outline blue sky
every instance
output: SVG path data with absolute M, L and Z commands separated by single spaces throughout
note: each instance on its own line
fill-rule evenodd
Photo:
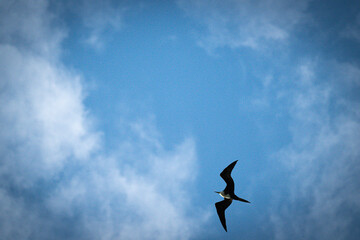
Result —
M 0 235 L 7 239 L 310 239 L 357 239 L 360 234 L 360 147 L 360 3 L 353 1 L 249 1 L 243 0 L 209 1 L 202 0 L 156 1 L 54 1 L 38 0 L 30 2 L 19 0 L 0 3 L 0 193 Z M 250 200 L 251 204 L 234 202 L 226 212 L 228 232 L 224 232 L 213 205 L 222 198 L 214 192 L 226 187 L 219 174 L 229 163 L 239 160 L 233 172 L 237 196 Z

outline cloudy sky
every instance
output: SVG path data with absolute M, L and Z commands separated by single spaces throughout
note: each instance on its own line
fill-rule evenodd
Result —
M 8 0 L 0 3 L 0 235 L 5 239 L 283 239 L 359 239 L 360 233 L 360 1 L 235 0 L 121 1 L 87 1 Z M 214 192 L 226 187 L 219 174 L 228 164 L 239 159 L 233 171 L 237 196 L 250 200 L 251 204 L 234 202 L 226 212 L 228 233 L 221 226 L 213 204 L 222 198 Z

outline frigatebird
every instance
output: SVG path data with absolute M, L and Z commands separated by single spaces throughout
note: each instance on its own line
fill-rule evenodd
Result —
M 229 207 L 232 202 L 232 200 L 236 200 L 244 202 L 251 203 L 250 202 L 235 195 L 234 190 L 234 182 L 231 176 L 231 173 L 234 167 L 238 160 L 237 160 L 233 162 L 223 170 L 220 174 L 220 175 L 224 180 L 227 184 L 224 190 L 220 192 L 214 191 L 217 193 L 222 197 L 225 199 L 216 203 L 215 204 L 219 218 L 226 232 L 227 232 L 226 222 L 225 215 L 225 210 Z

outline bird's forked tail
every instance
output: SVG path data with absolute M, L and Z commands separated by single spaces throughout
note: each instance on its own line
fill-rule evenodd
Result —
M 236 200 L 248 203 L 250 203 L 250 202 L 244 199 L 240 198 L 235 195 L 234 195 L 233 199 Z

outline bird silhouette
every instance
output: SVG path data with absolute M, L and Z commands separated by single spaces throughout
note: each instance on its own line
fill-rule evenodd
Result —
M 220 192 L 214 191 L 217 193 L 222 197 L 225 199 L 214 204 L 217 210 L 217 213 L 221 222 L 221 223 L 227 233 L 226 221 L 225 216 L 225 211 L 231 204 L 233 200 L 236 200 L 244 202 L 251 203 L 250 202 L 235 195 L 234 190 L 234 182 L 231 176 L 231 173 L 238 160 L 236 160 L 226 167 L 220 174 L 220 175 L 224 180 L 227 184 L 224 190 Z

